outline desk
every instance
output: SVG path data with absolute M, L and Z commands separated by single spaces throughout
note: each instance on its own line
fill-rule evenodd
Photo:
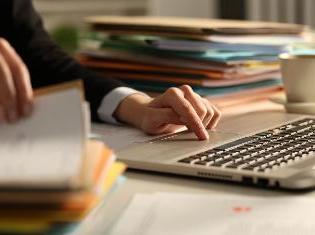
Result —
M 212 194 L 246 195 L 275 196 L 287 194 L 287 192 L 270 190 L 244 186 L 237 184 L 218 182 L 211 180 L 163 174 L 128 170 L 125 175 L 127 176 L 126 182 L 121 186 L 113 196 L 105 200 L 104 204 L 90 217 L 91 219 L 86 224 L 86 228 L 92 230 L 87 230 L 86 234 L 104 234 L 105 228 L 114 220 L 118 218 L 118 217 L 134 194 L 139 193 L 170 192 L 195 193 Z M 253 103 L 222 110 L 223 115 L 222 122 L 239 115 L 251 112 L 266 111 L 283 111 L 283 107 L 275 104 L 269 101 L 260 101 Z M 116 128 L 104 125 L 104 133 L 108 127 L 112 133 L 112 128 Z M 105 136 L 104 139 L 110 145 L 110 138 Z M 309 192 L 308 195 L 314 196 L 315 192 Z M 136 131 L 136 135 L 141 135 Z M 120 130 L 121 127 L 115 127 Z

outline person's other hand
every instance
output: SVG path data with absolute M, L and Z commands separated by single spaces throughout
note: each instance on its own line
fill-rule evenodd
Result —
M 28 116 L 31 114 L 33 106 L 33 93 L 30 80 L 30 76 L 26 66 L 22 60 L 15 51 L 9 43 L 4 39 L 0 37 L 0 122 L 16 122 L 19 118 Z
M 170 133 L 175 131 L 184 125 L 190 130 L 194 132 L 199 139 L 203 140 L 208 138 L 208 133 L 206 129 L 212 129 L 216 127 L 221 115 L 220 111 L 206 99 L 201 97 L 193 91 L 191 87 L 187 85 L 184 85 L 178 88 L 171 88 L 161 95 L 153 99 L 141 94 L 135 94 L 128 97 L 120 104 L 115 113 L 115 115 L 120 121 L 131 124 L 150 134 L 155 134 Z

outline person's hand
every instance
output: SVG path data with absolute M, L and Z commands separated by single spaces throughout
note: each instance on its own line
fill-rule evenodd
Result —
M 187 85 L 184 85 L 179 88 L 171 88 L 161 95 L 153 99 L 147 96 L 140 94 L 135 94 L 128 97 L 121 102 L 114 115 L 120 121 L 131 124 L 150 134 L 155 134 L 170 133 L 175 131 L 184 125 L 190 130 L 194 132 L 199 139 L 203 140 L 208 138 L 208 133 L 206 129 L 212 129 L 216 127 L 221 115 L 220 111 L 206 99 L 201 97 L 193 91 L 191 87 Z
M 4 39 L 0 37 L 0 122 L 16 122 L 19 118 L 28 116 L 31 114 L 33 105 L 33 93 L 30 80 L 30 76 L 26 66 L 18 55 L 9 43 Z

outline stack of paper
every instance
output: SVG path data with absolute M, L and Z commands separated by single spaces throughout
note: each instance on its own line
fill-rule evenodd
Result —
M 313 219 L 313 215 L 315 216 L 314 198 L 307 198 L 304 196 L 272 196 L 268 197 L 225 195 L 160 193 L 154 194 L 137 194 L 133 199 L 112 230 L 112 235 L 158 235 L 162 234 L 183 235 L 206 235 L 210 234 L 221 235 L 226 235 L 230 234 L 237 235 L 283 235 L 292 234 L 309 235 L 314 234 L 315 227 Z
M 123 172 L 125 168 L 124 164 L 116 162 L 114 153 L 101 142 L 87 140 L 89 122 L 87 106 L 84 104 L 80 88 L 69 85 L 48 89 L 39 91 L 35 103 L 35 110 L 33 116 L 14 125 L 2 124 L 0 127 L 0 234 L 65 234 L 75 229 L 79 223 L 106 195 Z
M 206 96 L 216 97 L 247 93 L 278 91 L 281 86 L 279 69 L 278 54 L 287 50 L 287 44 L 307 41 L 306 30 L 304 26 L 289 24 L 200 19 L 164 18 L 146 17 L 92 17 L 87 20 L 93 30 L 100 34 L 94 35 L 93 40 L 86 40 L 78 57 L 82 64 L 108 76 L 112 76 L 123 80 L 136 88 L 149 91 L 163 91 L 172 85 L 189 84 L 194 87 L 197 93 Z

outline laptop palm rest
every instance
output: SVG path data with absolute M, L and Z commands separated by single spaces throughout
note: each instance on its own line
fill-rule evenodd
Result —
M 188 132 L 187 131 L 170 135 L 147 142 L 141 143 L 122 151 L 118 152 L 118 158 L 127 162 L 132 161 L 160 162 L 167 162 L 171 160 L 174 161 L 175 158 L 179 158 L 200 152 L 208 150 L 212 147 L 220 145 L 235 139 L 239 138 L 239 135 L 234 133 L 216 132 L 209 132 L 209 139 L 204 141 L 199 141 L 194 133 Z
M 174 160 L 180 159 L 190 155 L 202 152 L 214 147 L 227 143 L 260 130 L 272 127 L 300 117 L 300 115 L 288 114 L 277 112 L 260 113 L 258 112 L 232 118 L 221 123 L 220 124 L 216 131 L 209 131 L 210 139 L 203 141 L 199 141 L 193 132 L 182 132 L 161 137 L 152 140 L 148 142 L 138 143 L 118 152 L 117 154 L 119 159 L 126 162 L 130 167 L 137 168 L 135 162 L 166 163 L 174 163 Z

